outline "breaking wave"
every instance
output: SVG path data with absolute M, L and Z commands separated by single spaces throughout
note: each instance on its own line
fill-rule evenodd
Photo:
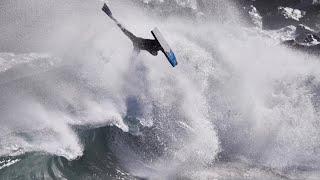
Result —
M 27 179 L 49 179 L 64 178 L 68 179 L 143 178 L 158 179 L 183 178 L 199 179 L 214 178 L 271 178 L 275 179 L 300 178 L 319 177 L 320 161 L 319 107 L 320 101 L 320 57 L 302 52 L 298 52 L 280 45 L 280 40 L 292 35 L 290 28 L 270 31 L 248 25 L 237 9 L 238 5 L 230 1 L 110 1 L 109 5 L 117 18 L 137 35 L 151 38 L 150 30 L 155 26 L 159 28 L 175 51 L 179 64 L 176 68 L 172 69 L 161 54 L 155 58 L 144 52 L 133 56 L 131 43 L 100 10 L 102 3 L 98 1 L 87 2 L 74 0 L 68 2 L 58 1 L 7 1 L 0 4 L 4 11 L 1 20 L 0 51 L 0 124 L 0 171 L 3 178 L 20 177 Z

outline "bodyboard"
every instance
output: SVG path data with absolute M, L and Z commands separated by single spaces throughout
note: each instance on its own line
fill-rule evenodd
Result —
M 164 38 L 160 32 L 158 28 L 154 28 L 151 32 L 154 37 L 159 43 L 162 48 L 162 52 L 164 53 L 170 64 L 174 67 L 177 65 L 177 61 L 174 53 L 167 42 Z

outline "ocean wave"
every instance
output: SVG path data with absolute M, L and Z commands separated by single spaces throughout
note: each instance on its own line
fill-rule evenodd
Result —
M 237 7 L 237 3 L 221 1 L 109 1 L 115 16 L 138 36 L 151 37 L 149 32 L 155 25 L 159 28 L 175 51 L 179 64 L 175 69 L 170 68 L 163 56 L 152 57 L 142 51 L 138 56 L 132 56 L 132 45 L 100 10 L 101 2 L 85 3 L 74 0 L 70 2 L 55 3 L 52 7 L 36 3 L 31 5 L 42 11 L 50 10 L 52 17 L 39 16 L 36 23 L 32 20 L 21 23 L 29 26 L 17 34 L 24 34 L 26 30 L 36 38 L 31 40 L 25 36 L 6 40 L 6 44 L 14 44 L 19 39 L 19 50 L 28 51 L 31 43 L 32 52 L 50 52 L 51 56 L 38 53 L 0 53 L 1 70 L 0 77 L 12 78 L 0 84 L 0 124 L 0 156 L 5 157 L 16 156 L 21 160 L 7 167 L 3 167 L 4 177 L 9 177 L 20 167 L 24 167 L 25 177 L 51 179 L 57 178 L 78 179 L 131 178 L 173 179 L 178 177 L 196 179 L 228 177 L 245 179 L 268 178 L 280 179 L 306 177 L 302 168 L 314 173 L 320 168 L 319 143 L 319 109 L 320 63 L 316 55 L 296 51 L 280 44 L 284 40 L 297 37 L 297 26 L 286 26 L 276 30 L 265 29 L 264 24 L 265 13 L 258 8 L 250 13 L 258 26 L 248 26 Z M 29 12 L 30 20 L 39 15 Z M 53 21 L 59 24 L 49 31 Z M 34 170 L 26 167 L 30 163 L 34 165 Z M 195 18 L 200 11 L 202 18 Z M 10 76 L 12 70 L 17 78 Z M 9 31 L 3 30 L 3 34 L 8 35 Z

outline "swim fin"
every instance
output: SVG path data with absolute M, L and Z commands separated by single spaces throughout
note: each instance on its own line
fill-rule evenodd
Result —
M 105 4 L 104 5 L 102 9 L 109 17 L 112 17 L 112 13 L 108 6 Z

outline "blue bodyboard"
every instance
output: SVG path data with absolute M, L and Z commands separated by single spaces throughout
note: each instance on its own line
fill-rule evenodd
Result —
M 174 53 L 167 42 L 164 38 L 160 32 L 158 28 L 154 28 L 151 32 L 154 37 L 159 43 L 162 48 L 162 52 L 164 53 L 170 64 L 174 67 L 178 64 Z

